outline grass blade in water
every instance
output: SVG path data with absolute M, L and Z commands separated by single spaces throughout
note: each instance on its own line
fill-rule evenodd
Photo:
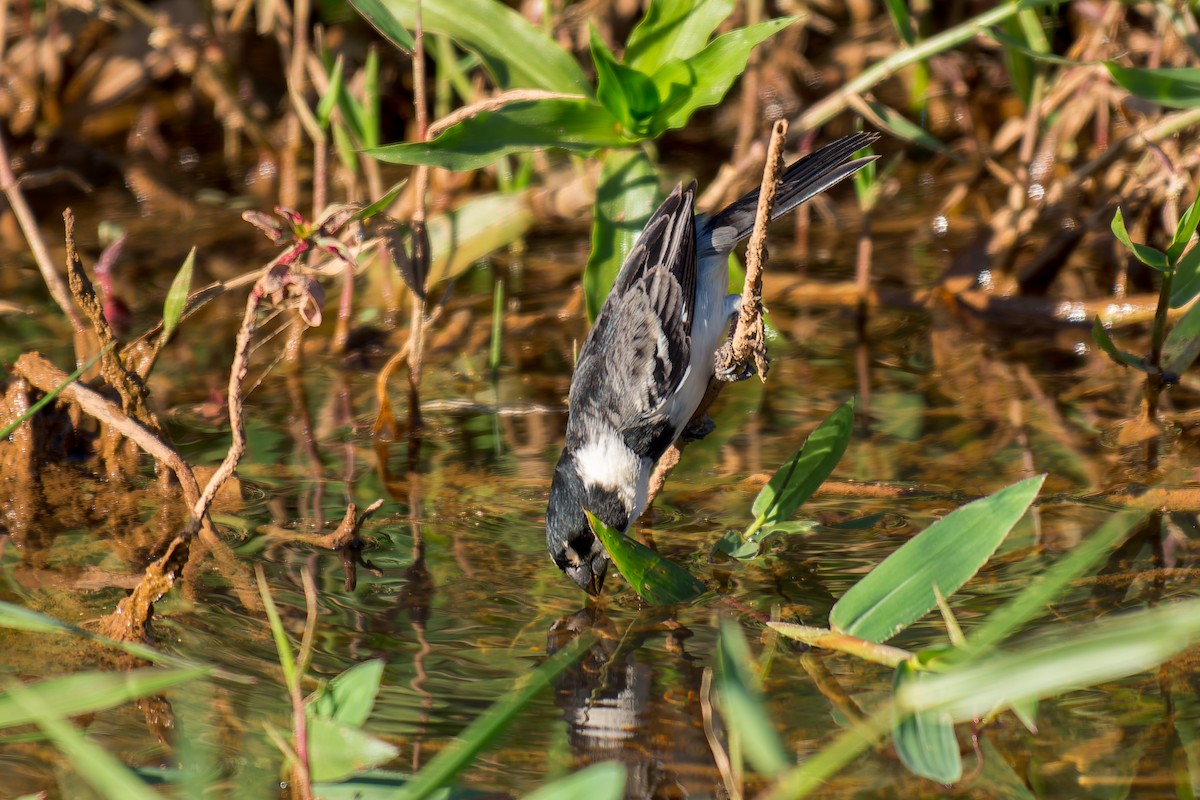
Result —
M 746 757 L 759 773 L 774 777 L 791 767 L 791 760 L 768 714 L 755 677 L 751 670 L 750 650 L 740 627 L 730 619 L 722 619 L 717 654 L 717 667 L 716 684 L 721 717 L 730 731 L 736 731 L 741 738 Z
M 195 679 L 209 673 L 206 669 L 163 670 L 155 667 L 124 672 L 109 672 L 89 671 L 41 681 L 24 687 L 25 693 L 50 715 L 63 718 L 94 712 L 117 706 L 137 698 L 159 693 L 169 688 Z M 38 722 L 25 711 L 28 704 L 19 703 L 13 695 L 0 695 L 0 729 Z

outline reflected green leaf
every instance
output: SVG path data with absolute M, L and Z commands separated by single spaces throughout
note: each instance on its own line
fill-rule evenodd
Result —
M 1121 243 L 1142 263 L 1162 272 L 1171 269 L 1166 254 L 1152 247 L 1132 242 L 1126 228 L 1121 210 L 1118 206 L 1110 226 L 1112 232 Z
M 711 36 L 732 11 L 735 5 L 733 0 L 652 0 L 643 17 L 628 38 L 624 60 L 627 65 L 648 74 L 656 72 L 665 64 L 673 60 L 687 60 L 701 51 Z
M 586 768 L 558 779 L 526 795 L 524 800 L 576 800 L 583 798 L 590 800 L 620 800 L 624 795 L 627 773 L 626 765 L 613 761 L 590 765 Z
M 194 245 L 174 278 L 164 303 L 162 341 L 167 343 L 181 320 L 185 307 L 193 277 L 196 249 Z
M 791 767 L 791 760 L 767 712 L 756 677 L 753 672 L 750 650 L 740 626 L 733 619 L 723 618 L 720 625 L 720 635 L 716 656 L 716 684 L 719 708 L 726 727 L 741 737 L 746 758 L 759 773 L 769 776 L 776 776 Z
M 337 781 L 391 760 L 400 752 L 394 745 L 370 735 L 358 728 L 326 717 L 310 715 L 307 722 L 310 773 L 313 781 Z
M 1098 314 L 1094 321 L 1092 332 L 1093 338 L 1105 353 L 1115 362 L 1124 366 L 1128 366 L 1143 372 L 1147 371 L 1148 367 L 1145 360 L 1125 351 L 1119 349 L 1112 340 Z
M 594 321 L 607 296 L 624 261 L 636 242 L 660 199 L 657 172 L 644 150 L 634 149 L 608 151 L 602 165 L 593 212 L 590 253 L 583 274 L 583 289 L 589 320 Z
M 366 154 L 383 162 L 439 167 L 451 170 L 472 170 L 486 166 L 507 154 L 553 147 L 579 153 L 590 153 L 602 147 L 616 147 L 629 143 L 621 133 L 619 123 L 605 108 L 594 101 L 582 98 L 550 98 L 537 100 L 513 102 L 493 111 L 484 111 L 451 127 L 429 142 L 398 143 L 365 150 Z
M 915 713 L 904 713 L 897 710 L 892 732 L 895 749 L 906 767 L 915 774 L 945 784 L 956 783 L 962 776 L 962 762 L 952 717 L 944 711 L 926 711 Z M 909 685 L 920 682 L 928 677 L 928 673 L 918 670 L 909 662 L 903 662 L 897 667 L 892 691 L 899 692 Z
M 830 614 L 831 628 L 873 642 L 886 641 L 936 606 L 935 585 L 948 598 L 980 569 L 1031 505 L 1044 481 L 1044 474 L 1011 485 L 989 496 L 960 507 L 935 523 L 898 549 L 849 590 L 835 605 Z
M 652 550 L 604 524 L 590 512 L 586 512 L 593 531 L 605 547 L 614 564 L 639 595 L 651 605 L 669 605 L 686 602 L 695 598 L 705 591 L 705 586 L 683 568 L 660 556 Z
M 1200 69 L 1192 68 L 1164 68 L 1150 69 L 1125 67 L 1107 60 L 1104 65 L 1116 82 L 1136 97 L 1170 107 L 1189 108 L 1200 106 Z

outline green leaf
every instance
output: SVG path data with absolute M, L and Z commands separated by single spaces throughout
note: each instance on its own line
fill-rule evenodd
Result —
M 757 679 L 751 667 L 753 662 L 747 642 L 739 625 L 731 619 L 722 617 L 716 657 L 716 684 L 719 710 L 727 728 L 740 736 L 746 757 L 758 773 L 773 777 L 787 770 L 791 765 L 791 760 L 768 714 Z
M 319 101 L 316 111 L 317 121 L 322 129 L 328 129 L 333 110 L 338 105 L 340 96 L 343 90 L 343 75 L 344 59 L 340 53 L 336 58 L 333 68 L 328 77 L 329 84 L 328 89 Z
M 590 93 L 589 82 L 569 51 L 561 47 L 543 31 L 527 22 L 520 14 L 495 0 L 423 0 L 421 6 L 423 28 L 425 32 L 448 36 L 465 49 L 476 53 L 500 89 L 537 88 L 559 92 Z M 353 6 L 379 31 L 399 44 L 396 30 L 414 29 L 416 4 L 408 0 L 351 0 Z M 401 44 L 405 49 L 412 50 L 413 46 Z
M 936 606 L 934 583 L 947 598 L 969 580 L 988 559 L 1030 506 L 1046 477 L 1042 475 L 1019 482 L 955 510 L 899 548 L 848 591 L 835 605 L 830 614 L 831 627 L 835 630 L 875 642 L 886 641 Z
M 659 201 L 658 173 L 643 150 L 612 150 L 605 155 L 601 170 L 593 213 L 590 254 L 582 278 L 585 301 L 589 320 L 594 321 L 607 296 L 626 257 L 632 249 Z
M 193 246 L 175 277 L 169 290 L 164 304 L 162 341 L 167 342 L 177 327 L 182 317 L 193 277 L 196 248 Z
M 409 53 L 415 52 L 416 46 L 415 41 L 406 27 L 390 9 L 388 5 L 378 0 L 366 0 L 359 2 L 351 0 L 351 4 L 359 14 L 383 36 L 398 48 Z
M 408 179 L 404 178 L 388 189 L 380 198 L 358 211 L 351 217 L 349 221 L 360 221 L 368 219 L 386 210 L 405 188 Z
M 915 774 L 945 784 L 956 783 L 962 776 L 962 762 L 952 717 L 944 711 L 924 711 L 916 713 L 907 713 L 897 710 L 894 717 L 892 734 L 895 748 L 905 766 Z M 919 671 L 909 662 L 903 662 L 896 669 L 893 691 L 898 693 L 909 685 L 923 681 L 928 676 L 927 672 Z
M 705 591 L 705 586 L 683 568 L 660 556 L 652 550 L 604 524 L 589 511 L 587 516 L 593 531 L 605 547 L 614 564 L 639 595 L 647 602 L 653 605 L 669 605 L 686 602 L 698 596 Z
M 1021 723 L 1030 733 L 1035 734 L 1038 732 L 1036 721 L 1038 706 L 1038 700 L 1035 698 L 1023 698 L 1018 700 L 1014 700 L 1010 705 L 1011 710 Z
M 1163 345 L 1162 358 L 1162 367 L 1164 372 L 1179 377 L 1190 367 L 1200 353 L 1200 303 L 1191 306 L 1170 330 Z
M 62 718 L 91 713 L 121 705 L 137 698 L 152 695 L 207 674 L 209 670 L 200 668 L 168 670 L 153 667 L 122 672 L 84 672 L 46 680 L 24 686 L 26 691 L 38 701 L 48 714 Z M 19 726 L 37 722 L 13 696 L 0 693 L 0 728 Z
M 1166 254 L 1152 247 L 1132 242 L 1126 229 L 1121 209 L 1118 207 L 1111 224 L 1111 230 L 1121 243 L 1141 262 L 1159 271 L 1166 271 L 1170 269 Z
M 1168 262 L 1175 265 L 1200 223 L 1200 195 L 1186 209 L 1176 227 L 1172 242 L 1167 251 Z
M 1148 367 L 1145 360 L 1125 351 L 1118 349 L 1105 328 L 1098 314 L 1094 321 L 1092 333 L 1094 339 L 1101 348 L 1112 360 L 1121 365 L 1128 366 L 1143 372 L 1147 371 Z
M 127 767 L 101 747 L 83 735 L 71 724 L 55 713 L 46 701 L 31 689 L 10 678 L 5 678 L 3 685 L 16 707 L 39 726 L 65 755 L 70 765 L 102 796 L 111 800 L 160 800 L 161 796 L 141 780 Z
M 494 111 L 484 111 L 453 126 L 430 142 L 399 143 L 365 150 L 368 155 L 384 162 L 434 166 L 452 170 L 471 170 L 487 166 L 506 154 L 554 147 L 574 152 L 590 153 L 601 147 L 615 147 L 627 144 L 617 120 L 602 106 L 592 100 L 557 98 L 514 102 Z
M 692 74 L 704 78 L 695 82 L 695 88 L 677 103 L 664 102 L 653 122 L 651 129 L 656 134 L 664 130 L 683 127 L 697 109 L 718 104 L 722 100 L 735 79 L 744 72 L 751 52 L 758 44 L 797 20 L 793 17 L 774 19 L 732 31 L 715 39 L 696 55 L 686 60 Z M 662 94 L 662 84 L 656 79 L 663 101 L 673 100 L 669 94 Z
M 598 101 L 619 121 L 629 136 L 645 134 L 649 120 L 659 108 L 659 97 L 657 88 L 650 78 L 638 71 L 619 64 L 592 25 L 590 29 L 590 50 L 598 75 L 596 94 Z
M 1121 511 L 1113 514 L 1094 532 L 1051 567 L 1035 578 L 1033 582 L 1003 606 L 992 612 L 980 626 L 969 633 L 963 652 L 973 659 L 985 655 L 1031 620 L 1044 613 L 1049 603 L 1073 582 L 1085 573 L 1128 536 L 1129 532 L 1147 516 L 1145 511 Z
M 498 738 L 508 727 L 523 708 L 591 647 L 597 637 L 593 631 L 586 630 L 565 647 L 517 682 L 517 686 L 493 704 L 445 748 L 438 752 L 400 792 L 393 796 L 397 800 L 422 800 L 450 783 L 453 778 L 475 760 L 476 756 Z
M 524 800 L 576 800 L 581 797 L 590 800 L 622 800 L 627 777 L 627 770 L 624 764 L 614 761 L 608 761 L 589 766 L 579 771 L 569 774 L 546 785 L 525 796 Z
M 39 633 L 67 634 L 98 643 L 125 652 L 152 663 L 190 668 L 194 665 L 185 659 L 159 652 L 143 644 L 132 642 L 122 642 L 61 621 L 47 615 L 8 602 L 0 601 L 0 628 Z
M 886 0 L 887 9 L 901 41 L 911 47 L 916 41 L 916 30 L 906 0 Z
M 77 380 L 88 370 L 107 352 L 115 345 L 111 343 L 102 348 L 68 376 L 66 380 L 33 404 L 29 409 L 0 429 L 0 440 L 4 440 L 21 425 L 36 414 L 45 406 L 54 401 L 63 390 Z
M 1123 67 L 1110 60 L 1103 63 L 1115 81 L 1134 96 L 1166 106 L 1180 108 L 1190 108 L 1200 106 L 1200 69 L 1192 68 L 1165 68 L 1151 69 Z
M 373 659 L 355 665 L 332 679 L 313 700 L 309 707 L 310 717 L 314 715 L 332 719 L 344 725 L 359 727 L 366 722 L 374 705 L 383 675 L 384 663 L 382 659 Z
M 871 123 L 896 137 L 934 152 L 942 154 L 956 161 L 962 161 L 961 156 L 931 134 L 905 117 L 898 111 L 880 102 L 863 98 L 872 114 L 866 116 Z M 862 174 L 865 169 L 855 175 Z M 893 165 L 898 160 L 893 160 Z
M 1171 288 L 1170 303 L 1170 308 L 1179 308 L 1191 301 L 1200 293 L 1200 245 L 1190 248 L 1177 262 Z
M 809 436 L 801 447 L 774 475 L 758 494 L 751 509 L 756 518 L 755 522 L 747 532 L 747 537 L 760 528 L 781 523 L 793 514 L 820 486 L 829 476 L 844 454 L 853 432 L 854 406 L 851 399 L 828 416 Z
M 1194 644 L 1200 636 L 1200 601 L 1190 600 L 1103 619 L 1052 636 L 1014 652 L 999 653 L 906 686 L 894 696 L 902 711 L 943 711 L 959 722 L 981 717 L 1021 701 L 1052 696 L 1077 688 L 1090 686 L 1148 670 Z
M 671 60 L 687 60 L 702 50 L 711 36 L 732 11 L 734 6 L 733 0 L 652 0 L 643 18 L 630 34 L 626 47 L 624 64 L 648 74 L 654 73 Z
M 342 723 L 330 718 L 310 715 L 307 721 L 307 730 L 310 774 L 313 781 L 333 781 L 340 780 L 393 759 L 400 752 L 394 745 L 370 735 L 355 726 Z

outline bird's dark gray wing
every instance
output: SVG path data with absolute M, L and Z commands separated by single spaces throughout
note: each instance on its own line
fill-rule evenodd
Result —
M 585 439 L 586 431 L 578 429 L 585 419 L 599 418 L 623 432 L 627 446 L 640 456 L 657 460 L 676 435 L 663 407 L 681 385 L 690 361 L 697 270 L 693 183 L 686 189 L 679 185 L 651 217 L 630 253 L 582 349 L 571 388 L 571 406 L 574 410 L 567 437 Z

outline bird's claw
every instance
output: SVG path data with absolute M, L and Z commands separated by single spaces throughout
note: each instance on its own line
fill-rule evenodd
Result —
M 717 380 L 728 383 L 744 381 L 756 374 L 756 369 L 753 361 L 747 361 L 739 363 L 735 363 L 724 350 L 717 353 L 714 375 Z
M 681 433 L 681 438 L 686 442 L 697 441 L 704 438 L 716 428 L 716 424 L 709 416 L 705 415 L 702 419 L 688 424 Z

